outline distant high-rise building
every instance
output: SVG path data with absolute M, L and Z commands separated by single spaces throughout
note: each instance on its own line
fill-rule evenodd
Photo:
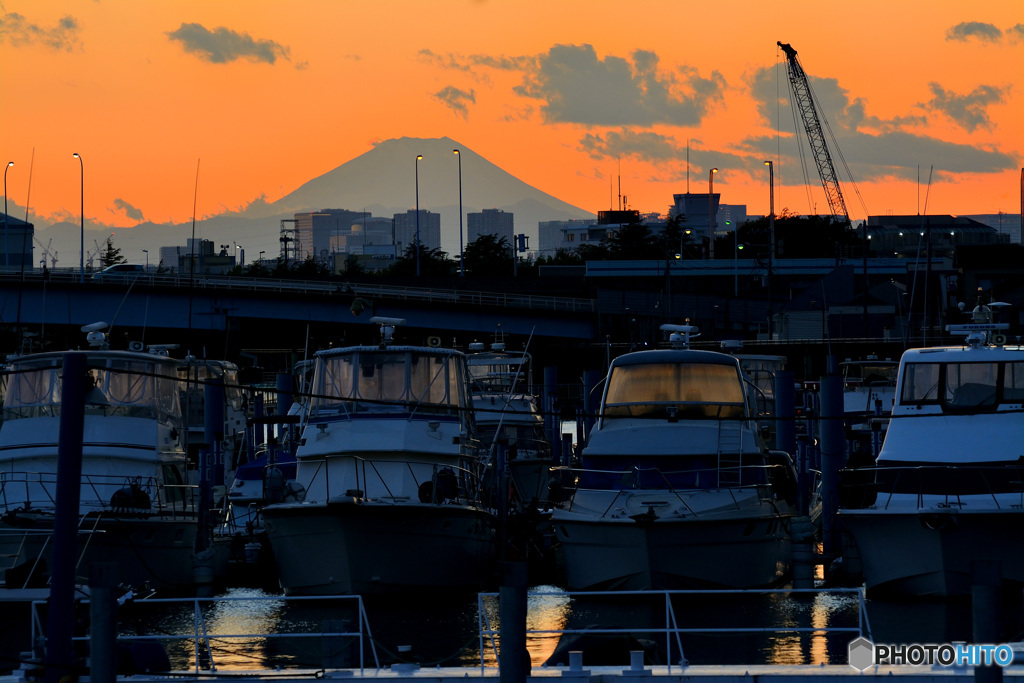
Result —
M 484 209 L 481 213 L 467 213 L 467 244 L 472 243 L 480 236 L 486 234 L 493 235 L 499 240 L 504 237 L 508 245 L 513 246 L 514 226 L 514 214 L 498 209 Z
M 394 234 L 395 244 L 399 257 L 403 256 L 409 246 L 415 243 L 416 239 L 417 223 L 416 210 L 409 210 L 405 214 L 394 214 Z M 440 249 L 440 214 L 420 209 L 419 222 L 420 242 L 426 251 Z
M 310 257 L 326 259 L 332 250 L 331 245 L 339 236 L 351 234 L 355 226 L 359 226 L 363 220 L 369 218 L 371 214 L 367 212 L 353 211 L 342 209 L 325 209 L 319 211 L 294 214 L 295 222 L 294 243 L 291 248 L 293 258 L 300 261 Z

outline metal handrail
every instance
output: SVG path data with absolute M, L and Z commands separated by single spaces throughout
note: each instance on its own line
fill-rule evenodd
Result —
M 202 656 L 208 657 L 210 671 L 216 671 L 211 641 L 218 640 L 264 638 L 269 639 L 296 638 L 355 637 L 359 643 L 359 668 L 361 675 L 365 668 L 365 645 L 369 646 L 375 668 L 381 668 L 362 597 L 358 595 L 334 595 L 330 596 L 294 596 L 290 597 L 274 596 L 168 598 L 148 598 L 134 601 L 135 605 L 160 604 L 193 604 L 193 626 L 191 634 L 174 634 L 117 636 L 116 641 L 170 641 L 193 640 L 194 672 L 198 675 L 203 667 Z M 206 625 L 206 618 L 201 607 L 205 603 L 209 604 L 227 602 L 262 602 L 267 601 L 281 602 L 304 601 L 354 601 L 357 605 L 359 625 L 357 631 L 305 633 L 279 633 L 209 634 Z M 39 612 L 40 606 L 46 605 L 48 601 L 40 600 L 31 603 L 31 616 L 32 642 L 44 642 L 46 632 Z M 75 636 L 72 641 L 90 642 L 90 636 Z M 82 599 L 82 604 L 89 604 L 89 599 Z
M 575 597 L 585 596 L 605 598 L 613 596 L 663 596 L 665 604 L 665 626 L 644 628 L 526 629 L 526 635 L 559 634 L 630 634 L 638 632 L 664 635 L 666 644 L 667 673 L 671 675 L 673 666 L 672 645 L 674 639 L 679 653 L 677 665 L 684 668 L 688 665 L 682 646 L 680 634 L 689 633 L 709 634 L 715 633 L 854 633 L 871 641 L 871 632 L 866 606 L 864 591 L 860 588 L 820 588 L 794 589 L 777 588 L 773 589 L 714 589 L 627 591 L 528 591 L 528 597 Z M 705 597 L 711 595 L 749 596 L 775 594 L 856 594 L 858 601 L 858 627 L 787 626 L 711 628 L 707 627 L 680 627 L 677 623 L 671 600 L 672 596 L 691 595 Z M 485 654 L 488 650 L 484 642 L 489 638 L 491 651 L 497 663 L 500 651 L 499 640 L 500 632 L 492 627 L 484 603 L 485 598 L 497 599 L 500 593 L 479 593 L 478 597 L 480 670 L 482 675 L 486 674 Z

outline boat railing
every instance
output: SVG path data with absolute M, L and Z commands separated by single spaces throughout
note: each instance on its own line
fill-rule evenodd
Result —
M 846 633 L 871 640 L 871 632 L 864 592 L 861 588 L 766 588 L 762 589 L 715 589 L 620 591 L 568 591 L 540 590 L 527 592 L 527 601 L 542 598 L 575 601 L 591 598 L 607 603 L 618 598 L 635 605 L 639 599 L 650 603 L 656 609 L 663 604 L 664 616 L 660 624 L 649 624 L 631 628 L 616 628 L 589 625 L 585 628 L 526 629 L 527 637 L 579 635 L 594 636 L 632 637 L 638 634 L 650 634 L 652 639 L 663 638 L 667 673 L 671 676 L 673 665 L 684 669 L 688 664 L 682 645 L 682 635 L 778 633 L 812 634 Z M 822 594 L 833 596 L 851 596 L 856 598 L 858 607 L 857 626 L 828 626 L 822 625 L 798 626 L 791 622 L 774 626 L 731 626 L 725 627 L 681 626 L 676 615 L 677 605 L 690 598 L 701 600 L 716 597 L 738 598 L 777 595 L 790 597 L 817 596 Z M 495 664 L 499 661 L 501 631 L 491 623 L 495 610 L 487 608 L 499 600 L 499 593 L 479 593 L 478 598 L 479 641 L 481 675 L 486 675 L 488 653 Z
M 452 502 L 461 504 L 479 501 L 482 493 L 482 469 L 467 462 L 461 465 L 450 462 L 431 462 L 423 460 L 381 459 L 359 456 L 333 456 L 329 459 L 321 460 L 307 485 L 307 491 L 312 490 L 322 484 L 325 500 L 340 495 L 396 502 L 414 502 L 431 503 Z M 340 485 L 332 486 L 330 461 L 337 461 L 342 459 L 351 461 L 353 467 L 345 469 L 352 475 L 342 477 L 344 491 L 339 492 Z M 406 477 L 415 488 L 415 492 L 409 490 Z
M 729 491 L 736 506 L 740 508 L 740 499 L 749 500 L 741 494 L 759 490 L 767 493 L 772 487 L 770 481 L 788 476 L 787 466 L 776 464 L 759 464 L 755 465 L 739 465 L 727 467 L 697 468 L 668 471 L 657 468 L 643 468 L 636 466 L 626 469 L 602 470 L 590 468 L 552 467 L 551 471 L 557 481 L 573 481 L 577 484 L 569 493 L 569 510 L 573 505 L 576 492 L 581 490 L 606 491 L 615 493 L 605 512 L 606 515 L 614 506 L 620 496 L 627 495 L 639 490 L 660 490 L 674 496 L 695 516 L 700 515 L 688 505 L 685 495 L 697 491 Z M 736 483 L 721 484 L 720 474 L 724 469 L 737 473 Z M 605 483 L 599 486 L 592 483 L 582 486 L 578 484 L 586 478 Z M 771 496 L 761 495 L 762 500 Z
M 172 485 L 163 483 L 152 477 L 117 475 L 83 474 L 81 478 L 81 492 L 80 507 L 82 511 L 99 513 L 114 512 L 141 515 L 155 514 L 163 515 L 194 514 L 198 500 L 198 488 L 191 484 Z M 7 510 L 20 509 L 55 508 L 58 474 L 51 472 L 22 472 L 0 472 L 0 509 Z
M 990 508 L 1018 510 L 1024 508 L 1024 466 L 1015 462 L 1004 465 L 943 465 L 889 466 L 850 468 L 840 471 L 839 490 L 839 506 L 854 510 L 872 507 L 887 509 L 895 503 L 903 504 L 912 497 L 917 509 L 936 508 L 959 509 L 965 506 L 964 497 L 971 496 L 971 508 L 977 509 L 979 499 L 991 502 Z
M 347 639 L 353 639 L 358 645 L 358 668 L 362 674 L 366 666 L 366 654 L 370 655 L 374 668 L 381 668 L 362 597 L 358 595 L 312 596 L 281 596 L 254 595 L 180 598 L 148 598 L 127 600 L 136 610 L 151 608 L 165 612 L 176 607 L 191 612 L 191 618 L 175 620 L 180 626 L 178 633 L 168 632 L 167 620 L 161 620 L 160 632 L 115 636 L 118 643 L 191 643 L 191 665 L 196 675 L 203 671 L 217 672 L 216 652 L 222 641 L 235 641 L 251 646 L 254 641 L 279 641 L 285 639 L 321 639 L 326 647 L 333 647 L 335 658 Z M 222 633 L 209 622 L 217 609 L 229 609 L 235 605 L 240 610 L 252 610 L 254 605 L 264 604 L 274 608 L 302 602 L 311 603 L 319 608 L 328 605 L 331 613 L 336 614 L 348 604 L 355 613 L 354 627 L 345 628 L 344 621 L 335 617 L 322 622 L 325 627 L 338 626 L 340 630 L 325 629 L 313 632 L 237 633 Z M 32 643 L 45 643 L 46 631 L 45 617 L 47 601 L 34 601 L 31 606 Z M 71 640 L 90 644 L 90 636 L 75 636 Z M 239 614 L 237 621 L 246 622 L 246 614 Z M 91 601 L 87 598 L 80 601 L 84 606 Z

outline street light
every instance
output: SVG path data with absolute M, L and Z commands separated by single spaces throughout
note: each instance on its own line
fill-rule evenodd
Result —
M 415 240 L 416 262 L 416 277 L 420 276 L 421 272 L 420 261 L 420 220 L 418 178 L 418 162 L 424 157 L 421 155 L 417 155 L 415 165 L 415 174 L 416 214 L 416 236 Z
M 8 218 L 7 195 L 7 170 L 14 165 L 14 161 L 9 161 L 5 168 L 4 175 L 4 198 L 5 202 L 4 221 L 5 254 L 5 272 L 9 267 L 9 259 Z
M 453 149 L 453 153 L 458 157 L 459 175 L 459 198 L 460 216 L 459 220 L 460 226 L 460 267 L 459 269 L 460 277 L 464 277 L 465 273 L 464 269 L 463 248 L 463 205 L 462 186 L 461 155 L 459 149 Z
M 84 284 L 84 163 L 80 154 L 76 152 L 72 155 L 80 161 L 80 199 L 81 203 L 80 210 L 81 229 L 80 234 L 80 282 Z
M 720 169 L 716 168 L 712 168 L 709 172 L 709 259 L 714 259 L 714 242 L 713 207 L 713 180 L 714 174 Z
M 149 253 L 147 249 L 142 249 L 142 250 L 145 255 L 145 272 L 148 273 L 149 271 L 149 262 L 148 253 Z
M 774 191 L 774 184 L 773 161 L 767 160 L 763 163 L 768 166 L 769 172 L 770 206 L 769 222 L 770 242 L 768 269 L 768 281 L 769 315 L 768 327 L 769 335 L 769 341 L 774 340 L 773 329 L 773 270 L 776 247 L 775 236 Z
M 262 266 L 263 259 L 263 256 L 265 252 L 266 251 L 261 250 L 259 253 L 259 261 Z

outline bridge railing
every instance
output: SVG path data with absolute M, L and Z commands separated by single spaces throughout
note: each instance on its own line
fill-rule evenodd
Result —
M 272 293 L 277 292 L 352 297 L 360 296 L 437 303 L 582 313 L 595 312 L 596 303 L 590 299 L 533 295 L 529 294 L 400 286 L 376 284 L 280 279 L 198 274 L 193 277 L 186 273 L 146 273 L 139 275 L 105 277 L 101 279 L 93 279 L 90 273 L 85 273 L 85 284 L 113 286 L 192 287 L 198 290 L 239 291 Z M 24 273 L 24 279 L 30 281 L 47 280 L 54 283 L 75 283 L 81 277 L 78 271 L 53 270 L 44 275 L 37 272 Z M 0 274 L 0 280 L 22 277 L 18 274 Z

